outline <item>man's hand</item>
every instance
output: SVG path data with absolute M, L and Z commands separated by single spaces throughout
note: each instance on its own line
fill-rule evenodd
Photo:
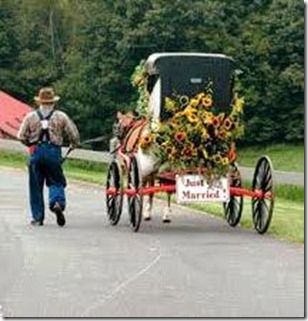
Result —
M 30 155 L 34 154 L 34 153 L 36 149 L 36 145 L 32 145 L 28 147 L 28 152 Z

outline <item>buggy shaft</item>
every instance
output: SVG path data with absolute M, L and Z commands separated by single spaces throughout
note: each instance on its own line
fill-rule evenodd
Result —
M 133 188 L 127 189 L 119 190 L 113 187 L 108 188 L 108 190 L 106 190 L 106 194 L 109 195 L 126 195 L 130 197 L 138 195 L 147 195 L 162 192 L 175 193 L 176 189 L 175 185 L 165 185 L 161 186 L 145 187 L 138 190 Z M 252 191 L 247 189 L 234 187 L 230 187 L 229 192 L 230 190 L 230 196 L 245 196 L 253 198 L 266 198 L 268 199 L 273 197 L 273 193 L 269 192 L 265 193 L 263 191 L 259 190 Z

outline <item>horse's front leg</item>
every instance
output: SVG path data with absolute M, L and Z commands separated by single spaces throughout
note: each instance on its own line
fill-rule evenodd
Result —
M 171 221 L 171 213 L 172 215 L 171 206 L 171 198 L 172 194 L 173 193 L 169 192 L 167 194 L 167 201 L 168 203 L 167 207 L 164 208 L 163 215 L 162 219 L 163 223 L 170 223 Z
M 145 209 L 143 213 L 144 220 L 149 221 L 147 220 L 151 220 L 152 214 L 153 201 L 154 195 L 152 192 L 150 195 L 149 193 L 148 203 L 146 205 Z M 144 186 L 154 186 L 154 179 L 155 178 L 151 177 L 144 183 Z

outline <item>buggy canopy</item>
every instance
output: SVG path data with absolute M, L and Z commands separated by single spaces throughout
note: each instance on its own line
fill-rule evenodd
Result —
M 160 85 L 160 118 L 165 119 L 170 116 L 163 108 L 163 103 L 166 97 L 170 97 L 174 94 L 186 95 L 191 97 L 203 91 L 209 82 L 213 82 L 214 101 L 216 106 L 224 108 L 229 107 L 231 102 L 235 65 L 232 58 L 223 54 L 201 53 L 154 53 L 146 59 L 145 67 L 149 76 L 149 92 L 153 90 L 155 84 L 159 79 Z

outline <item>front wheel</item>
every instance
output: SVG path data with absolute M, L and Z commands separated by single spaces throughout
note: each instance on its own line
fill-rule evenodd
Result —
M 130 166 L 128 174 L 128 188 L 134 190 L 136 194 L 128 196 L 128 204 L 130 224 L 133 231 L 136 232 L 138 231 L 141 223 L 142 218 L 143 196 L 138 193 L 142 185 L 141 180 L 140 170 L 138 164 L 137 157 L 132 157 Z
M 107 216 L 109 221 L 111 225 L 116 225 L 119 221 L 121 216 L 122 210 L 123 200 L 122 187 L 121 189 L 122 184 L 122 180 L 121 167 L 117 161 L 113 161 L 109 166 L 107 174 L 106 193 L 106 198 Z
M 258 197 L 252 197 L 252 217 L 255 229 L 258 233 L 262 234 L 266 232 L 270 224 L 272 217 L 274 205 L 274 195 L 273 172 L 273 166 L 268 156 L 262 156 L 258 161 L 255 169 L 252 186 L 252 190 L 255 191 L 262 192 L 263 196 L 262 198 Z
M 243 196 L 237 196 L 231 195 L 228 201 L 223 204 L 224 208 L 225 218 L 229 225 L 233 227 L 237 226 L 240 221 L 242 213 L 243 207 Z M 229 186 L 232 187 L 238 187 L 238 188 L 242 187 L 242 181 L 241 177 L 240 172 L 236 163 L 234 163 L 230 165 L 229 177 Z

